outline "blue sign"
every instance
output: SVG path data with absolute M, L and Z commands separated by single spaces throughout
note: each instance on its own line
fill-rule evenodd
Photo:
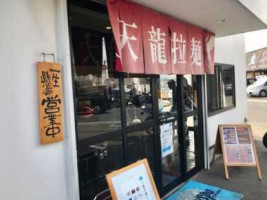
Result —
M 243 194 L 237 193 L 231 191 L 216 187 L 208 185 L 193 181 L 189 181 L 177 191 L 167 198 L 167 200 L 239 200 L 243 198 L 244 196 Z

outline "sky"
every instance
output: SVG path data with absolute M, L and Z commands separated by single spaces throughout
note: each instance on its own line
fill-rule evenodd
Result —
M 256 31 L 245 33 L 245 44 L 246 52 L 248 52 L 252 51 L 266 47 L 267 47 L 267 29 L 263 29 L 265 30 Z

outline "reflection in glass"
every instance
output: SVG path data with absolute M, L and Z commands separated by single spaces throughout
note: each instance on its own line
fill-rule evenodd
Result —
M 220 77 L 219 68 L 215 66 L 214 73 L 214 75 L 207 75 L 207 95 L 208 107 L 208 111 L 211 112 L 220 109 L 220 86 L 219 81 Z
M 72 37 L 74 56 L 75 63 L 74 70 L 74 77 L 76 97 L 77 121 L 78 138 L 80 140 L 107 132 L 117 130 L 121 128 L 120 107 L 120 100 L 119 81 L 111 71 L 111 66 L 107 66 L 108 55 L 112 55 L 111 41 L 102 33 L 94 31 L 79 29 L 72 27 Z
M 187 167 L 187 171 L 189 171 L 196 166 L 196 159 L 197 149 L 199 146 L 196 140 L 198 132 L 198 120 L 197 116 L 191 116 L 187 118 L 185 124 L 185 133 L 186 151 Z
M 234 81 L 235 83 L 234 76 L 234 66 L 228 65 L 216 65 L 215 67 L 215 71 L 214 75 L 207 75 L 207 83 L 208 111 L 211 112 L 226 108 L 231 107 L 235 105 L 235 94 Z
M 152 111 L 152 98 L 150 84 L 150 78 L 125 78 L 125 95 L 126 111 L 127 125 L 132 125 L 147 121 L 153 118 Z
M 170 183 L 181 175 L 180 162 L 179 144 L 178 133 L 177 121 L 176 120 L 174 124 L 173 122 L 173 140 L 174 152 L 162 158 L 162 181 L 163 185 L 166 185 Z
M 154 173 L 154 151 L 153 144 L 154 132 L 152 127 L 149 128 L 144 130 L 143 130 L 132 132 L 127 134 L 127 151 L 129 164 L 145 158 L 147 158 L 149 162 L 150 167 L 153 173 Z
M 233 89 L 234 78 L 233 67 L 223 66 L 221 68 L 221 78 L 222 96 L 222 100 L 223 104 L 222 107 L 229 107 L 233 105 L 233 99 L 234 99 L 233 95 L 234 87 Z
M 79 169 L 80 191 L 80 195 L 82 200 L 93 199 L 96 194 L 108 188 L 105 177 L 105 175 L 117 169 L 119 169 L 122 165 L 122 149 L 121 138 L 118 138 L 106 141 L 93 145 L 88 146 L 87 148 L 79 158 Z
M 184 111 L 187 112 L 195 110 L 197 107 L 197 95 L 196 80 L 196 76 L 190 75 L 184 75 L 183 78 L 183 87 L 184 95 L 183 93 L 184 101 Z
M 161 117 L 163 117 L 163 114 L 165 117 L 169 117 L 165 115 L 173 116 L 177 111 L 177 83 L 176 76 L 174 75 L 160 75 L 160 80 L 159 84 L 158 97 L 159 112 Z

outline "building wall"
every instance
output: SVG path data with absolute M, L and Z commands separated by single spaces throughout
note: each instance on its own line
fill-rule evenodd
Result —
M 1 63 L 0 72 L 1 76 L 0 83 L 1 87 L 0 110 L 0 131 L 1 135 L 0 146 L 0 199 L 11 200 L 78 200 L 79 196 L 75 136 L 71 73 L 66 6 L 66 0 L 47 0 L 43 1 L 37 0 L 0 0 L 0 7 L 0 59 Z M 42 60 L 41 52 L 55 53 L 57 62 L 61 63 L 63 67 L 65 127 L 65 141 L 49 145 L 40 145 L 37 75 L 36 63 Z M 216 62 L 235 65 L 236 79 L 236 94 L 237 108 L 208 118 L 208 146 L 213 145 L 216 137 L 217 125 L 221 123 L 242 123 L 246 114 L 245 71 L 245 64 L 243 35 L 237 35 L 216 39 L 216 49 L 215 58 Z
M 226 37 L 216 38 L 215 43 L 215 63 L 229 64 L 234 65 L 235 71 L 235 80 L 236 102 L 236 108 L 208 117 L 207 122 L 208 139 L 208 143 L 209 147 L 215 144 L 217 129 L 219 124 L 224 124 L 231 123 L 229 124 L 238 123 L 244 123 L 244 119 L 247 113 L 246 88 L 246 74 L 245 53 L 245 49 L 244 34 L 237 34 L 239 35 L 228 36 Z
M 37 0 L 0 0 L 0 23 L 1 27 L 0 36 L 0 60 L 1 64 L 0 71 L 1 76 L 0 83 L 1 88 L 0 107 L 0 131 L 1 135 L 0 146 L 0 199 L 7 200 L 71 200 L 78 199 L 77 173 L 77 161 L 75 155 L 75 139 L 73 121 L 73 112 L 70 69 L 68 46 L 66 5 L 64 0 L 47 0 L 43 1 Z M 42 60 L 41 52 L 51 53 L 55 53 L 57 61 L 63 65 L 63 72 L 65 107 L 65 141 L 54 144 L 41 146 L 39 140 L 39 114 L 38 101 L 37 72 L 36 63 Z

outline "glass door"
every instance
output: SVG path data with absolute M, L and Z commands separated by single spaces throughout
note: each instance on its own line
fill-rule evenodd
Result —
M 201 123 L 201 101 L 200 97 L 201 91 L 201 77 L 189 75 L 182 76 L 168 75 L 161 75 L 158 80 L 158 89 L 157 93 L 158 105 L 158 117 L 159 119 L 158 130 L 159 135 L 158 139 L 158 143 L 160 147 L 160 164 L 159 162 L 160 168 L 160 191 L 161 195 L 164 195 L 201 169 L 203 165 L 203 153 Z
M 157 95 L 158 103 L 158 114 L 159 122 L 158 126 L 159 138 L 160 154 L 159 152 L 160 160 L 160 184 L 161 188 L 160 191 L 162 195 L 166 193 L 181 182 L 182 171 L 181 170 L 181 156 L 180 141 L 179 136 L 181 133 L 178 126 L 178 104 L 179 100 L 177 84 L 177 75 L 160 75 L 158 79 Z
M 181 79 L 182 79 L 182 85 L 181 90 L 183 98 L 182 99 L 183 109 L 183 113 L 181 119 L 184 123 L 183 126 L 184 136 L 183 141 L 184 139 L 184 151 L 185 161 L 184 165 L 185 177 L 188 178 L 190 177 L 198 171 L 203 168 L 204 152 L 203 142 L 202 123 L 203 125 L 202 118 L 202 101 L 200 97 L 201 91 L 201 76 L 188 75 L 184 75 Z
M 155 176 L 155 169 L 154 171 L 155 162 L 154 158 L 155 130 L 154 132 L 155 123 L 153 110 L 152 91 L 152 82 L 151 77 L 147 76 L 131 76 L 124 79 L 124 103 L 122 107 L 123 112 L 125 115 L 123 118 L 123 123 L 125 127 L 125 133 L 126 149 L 125 147 L 126 165 L 127 165 L 142 159 L 147 158 L 148 161 L 153 174 Z

